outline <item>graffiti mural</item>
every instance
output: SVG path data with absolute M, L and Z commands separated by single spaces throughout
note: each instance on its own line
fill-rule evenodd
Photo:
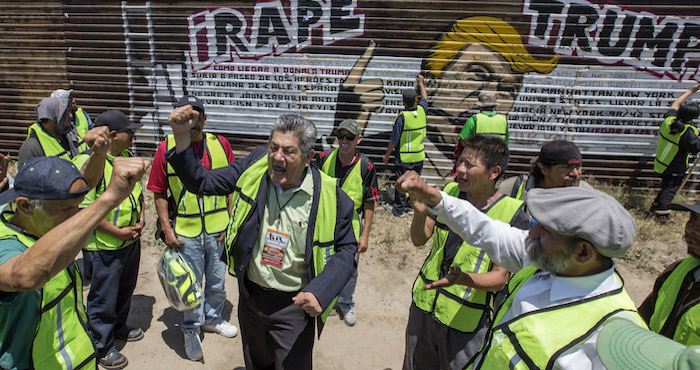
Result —
M 685 14 L 657 14 L 645 8 L 644 4 L 577 0 L 525 0 L 496 5 L 489 12 L 467 2 L 452 12 L 448 3 L 433 2 L 438 9 L 425 19 L 414 15 L 402 18 L 408 8 L 385 2 L 349 0 L 296 0 L 247 2 L 203 7 L 181 16 L 187 28 L 187 45 L 182 48 L 181 59 L 158 66 L 169 78 L 155 78 L 151 81 L 161 101 L 174 102 L 178 95 L 187 93 L 199 96 L 207 103 L 209 129 L 242 137 L 266 136 L 277 115 L 294 110 L 316 122 L 320 134 L 328 136 L 342 119 L 356 118 L 364 130 L 366 152 L 384 150 L 396 115 L 402 110 L 401 93 L 404 88 L 414 88 L 416 74 L 423 74 L 429 97 L 427 158 L 427 168 L 435 180 L 448 177 L 458 133 L 467 118 L 478 112 L 476 101 L 486 91 L 497 96 L 496 112 L 507 115 L 511 134 L 510 146 L 514 151 L 533 152 L 545 141 L 556 137 L 573 140 L 587 153 L 651 157 L 656 141 L 656 128 L 670 103 L 700 77 L 700 16 Z M 167 121 L 167 108 L 155 112 L 157 122 Z M 687 12 L 697 11 L 698 7 L 687 7 Z M 416 14 L 429 12 L 423 7 Z

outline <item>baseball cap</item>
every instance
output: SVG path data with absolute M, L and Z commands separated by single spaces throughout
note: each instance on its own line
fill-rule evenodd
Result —
M 403 101 L 415 102 L 416 96 L 416 92 L 414 88 L 405 88 L 402 93 Z
M 489 91 L 485 91 L 481 93 L 480 93 L 478 97 L 477 107 L 493 107 L 498 105 L 497 101 L 496 96 L 493 92 Z
M 629 320 L 621 318 L 613 318 L 604 324 L 598 336 L 596 345 L 598 354 L 604 366 L 608 369 L 676 369 L 680 370 L 700 368 L 700 346 L 694 346 L 688 347 L 637 325 Z
M 52 97 L 61 98 L 67 98 L 71 97 L 74 90 L 70 89 L 71 90 L 61 89 L 57 89 L 52 92 L 50 96 Z
M 192 105 L 193 109 L 195 109 L 199 111 L 203 114 L 205 114 L 205 111 L 204 106 L 201 100 L 194 96 L 188 95 L 181 97 L 177 102 L 175 107 L 177 108 L 188 105 Z
M 111 132 L 112 129 L 117 131 L 130 129 L 133 130 L 137 129 L 143 126 L 143 124 L 134 122 L 132 123 L 124 113 L 118 110 L 107 110 L 98 116 L 95 121 L 95 126 L 107 126 Z
M 595 189 L 586 187 L 560 187 L 558 188 L 534 188 L 528 191 L 527 206 L 532 217 L 541 225 L 559 234 L 570 236 L 576 236 L 592 243 L 600 254 L 607 257 L 621 257 L 632 244 L 636 236 L 636 224 L 634 219 L 624 207 L 612 197 Z
M 582 164 L 582 156 L 578 148 L 574 143 L 564 140 L 554 140 L 548 142 L 543 145 L 538 156 L 533 161 L 533 163 L 539 162 L 548 166 L 560 164 L 564 164 L 568 165 L 573 164 Z
M 85 188 L 75 192 L 70 191 L 71 185 L 77 180 L 86 180 L 72 162 L 55 156 L 48 157 L 36 157 L 29 160 L 20 168 L 16 177 L 13 188 L 0 193 L 0 204 L 5 204 L 21 196 L 32 200 L 36 199 L 47 200 L 63 200 L 76 198 L 84 195 L 90 190 L 86 183 Z
M 338 126 L 335 131 L 336 133 L 342 129 L 348 130 L 351 134 L 355 135 L 359 135 L 360 133 L 360 127 L 358 123 L 354 120 L 352 119 L 344 119 Z
M 694 204 L 693 204 L 671 203 L 668 207 L 670 209 L 682 211 L 689 211 L 691 212 L 700 214 L 700 200 L 699 200 Z

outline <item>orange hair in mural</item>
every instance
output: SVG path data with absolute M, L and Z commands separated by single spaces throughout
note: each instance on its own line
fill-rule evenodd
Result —
M 524 46 L 520 35 L 511 25 L 500 19 L 484 16 L 457 19 L 449 31 L 441 35 L 438 41 L 433 47 L 430 55 L 425 64 L 428 72 L 439 78 L 444 69 L 457 58 L 459 52 L 469 44 L 474 43 L 484 45 L 500 55 L 508 61 L 513 72 L 519 73 L 536 72 L 544 74 L 550 73 L 556 66 L 558 61 L 558 55 L 548 59 L 538 59 L 531 55 Z

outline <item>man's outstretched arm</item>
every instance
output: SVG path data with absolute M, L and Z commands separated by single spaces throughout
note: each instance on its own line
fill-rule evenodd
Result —
M 501 221 L 492 219 L 465 200 L 450 196 L 429 185 L 415 171 L 409 171 L 397 180 L 396 190 L 408 193 L 412 199 L 421 200 L 432 209 L 433 213 L 466 242 L 487 252 L 491 260 L 512 272 L 516 272 L 524 267 L 526 256 L 524 242 L 528 232 L 511 226 Z
M 49 280 L 70 264 L 84 245 L 90 235 L 109 212 L 121 203 L 131 192 L 134 186 L 141 178 L 151 162 L 140 158 L 116 158 L 110 184 L 105 192 L 91 204 L 49 231 L 44 235 L 30 248 L 23 253 L 9 259 L 0 266 L 0 291 L 6 292 L 29 291 L 39 289 Z M 18 204 L 17 212 L 21 212 L 23 207 L 34 207 L 25 199 L 22 205 Z

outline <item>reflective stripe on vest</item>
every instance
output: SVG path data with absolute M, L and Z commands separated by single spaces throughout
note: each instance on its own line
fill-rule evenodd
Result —
M 423 142 L 426 135 L 426 113 L 422 106 L 418 105 L 415 111 L 405 111 L 401 112 L 404 119 L 404 124 L 399 143 L 399 153 L 401 162 L 408 163 L 414 163 L 423 161 L 425 159 L 424 146 Z
M 538 270 L 531 266 L 517 273 L 508 284 L 509 288 L 508 296 L 499 309 L 491 329 L 477 360 L 477 365 L 472 364 L 469 368 L 486 369 L 552 369 L 558 357 L 574 346 L 583 342 L 612 316 L 623 316 L 642 327 L 647 327 L 636 311 L 635 306 L 623 287 L 600 295 L 565 304 L 540 309 L 523 314 L 507 322 L 500 322 L 512 304 L 514 295 Z M 616 277 L 622 281 L 616 271 Z
M 695 275 L 700 271 L 700 258 L 691 256 L 681 262 L 671 273 L 660 288 L 656 300 L 653 313 L 650 318 L 649 326 L 652 331 L 669 337 L 678 342 L 689 346 L 700 344 L 700 327 L 696 326 L 700 323 L 700 305 L 697 305 L 688 310 L 679 318 L 678 323 L 668 322 L 669 315 L 673 312 L 679 298 L 680 291 L 685 285 L 686 279 L 692 279 L 693 282 L 696 281 Z M 685 325 L 680 325 L 681 321 Z M 668 324 L 673 324 L 670 328 Z
M 104 218 L 118 229 L 119 228 L 130 226 L 135 226 L 140 220 L 142 210 L 140 201 L 143 191 L 142 181 L 138 181 L 129 196 L 125 199 Z M 117 250 L 130 245 L 134 241 L 126 241 L 115 237 L 107 233 L 95 229 L 83 249 L 94 251 L 101 250 Z M 114 157 L 108 156 L 104 167 L 104 176 L 100 181 L 95 190 L 96 194 L 96 198 L 103 194 L 109 184 L 113 170 Z M 119 155 L 123 157 L 133 157 L 133 155 L 127 148 Z M 81 158 L 85 155 L 81 155 L 75 158 Z
M 89 130 L 89 122 L 86 116 L 86 114 L 82 108 L 78 108 L 75 113 L 75 125 L 78 135 L 82 139 Z
M 50 134 L 44 130 L 42 126 L 38 123 L 35 123 L 28 128 L 28 133 L 27 138 L 32 137 L 32 136 L 37 138 L 41 146 L 44 151 L 45 156 L 56 156 L 67 160 L 71 160 L 70 150 L 68 151 L 62 147 L 59 141 Z
M 318 190 L 319 200 L 313 200 L 312 204 L 317 203 L 316 217 L 310 217 L 309 225 L 314 225 L 313 245 L 311 273 L 310 280 L 320 274 L 328 261 L 335 252 L 335 235 L 337 215 L 337 193 L 338 189 L 336 180 L 312 167 L 311 176 L 319 176 L 319 180 L 314 179 L 314 195 Z M 232 200 L 233 210 L 227 230 L 224 257 L 229 267 L 229 271 L 233 276 L 237 274 L 234 248 L 238 238 L 238 232 L 241 226 L 255 213 L 251 211 L 256 201 L 262 181 L 268 170 L 268 161 L 266 156 L 262 155 L 259 159 L 255 160 L 238 178 Z M 321 319 L 324 323 L 335 305 L 336 297 L 321 315 Z M 312 216 L 315 210 L 311 209 Z
M 662 123 L 659 130 L 659 136 L 654 163 L 654 171 L 658 174 L 663 174 L 674 158 L 675 158 L 679 151 L 679 140 L 689 127 L 698 135 L 698 129 L 693 126 L 688 124 L 684 124 L 684 128 L 681 132 L 674 134 L 670 134 L 670 124 L 676 120 L 676 116 L 668 116 Z M 685 159 L 686 169 L 688 165 L 689 153 L 687 153 Z
M 512 194 L 511 196 L 516 199 L 519 200 L 523 200 L 523 192 L 527 181 L 526 180 L 526 175 L 519 175 L 515 182 L 515 186 L 513 187 L 517 188 L 517 191 L 514 196 Z
M 95 369 L 97 365 L 96 361 L 97 353 L 87 327 L 87 318 L 84 307 L 81 276 L 75 261 L 47 282 L 41 289 L 42 298 L 39 324 L 33 341 L 30 361 L 33 369 L 63 369 L 68 370 L 85 368 Z M 36 243 L 36 239 L 20 233 L 9 226 L 4 216 L 12 214 L 6 211 L 3 215 L 0 225 L 0 239 L 14 239 L 22 243 L 25 247 L 30 248 Z
M 491 293 L 456 284 L 450 287 L 431 290 L 423 290 L 425 285 L 441 278 L 448 273 L 450 266 L 458 266 L 463 272 L 482 273 L 490 271 L 493 265 L 484 250 L 472 246 L 461 240 L 456 234 L 452 236 L 461 243 L 449 266 L 444 266 L 446 251 L 446 241 L 452 232 L 438 220 L 434 229 L 433 243 L 430 253 L 423 265 L 413 287 L 413 300 L 418 308 L 426 312 L 430 312 L 443 324 L 449 327 L 462 332 L 474 332 L 477 328 L 484 315 L 489 315 L 492 297 Z M 491 218 L 510 223 L 517 212 L 522 207 L 522 201 L 503 196 L 485 212 Z M 447 194 L 457 197 L 460 193 L 457 183 L 453 182 L 445 186 L 444 190 Z
M 347 194 L 354 203 L 354 208 L 352 224 L 356 239 L 359 239 L 361 229 L 360 214 L 363 204 L 363 181 L 361 173 L 361 158 L 358 158 L 358 160 L 348 172 L 340 185 L 342 190 Z M 328 156 L 321 169 L 325 173 L 331 177 L 336 178 L 335 173 L 336 162 L 338 153 L 338 149 L 334 149 Z
M 167 163 L 167 170 L 168 184 L 177 206 L 177 213 L 174 230 L 176 234 L 191 238 L 199 235 L 204 231 L 210 235 L 225 230 L 229 220 L 229 216 L 227 204 L 227 197 L 223 195 L 213 195 L 199 196 L 186 191 L 171 165 Z M 207 133 L 203 144 L 207 152 L 211 169 L 221 168 L 230 165 L 223 146 L 216 135 Z M 174 136 L 170 135 L 166 139 L 166 148 L 170 151 L 175 145 Z
M 507 143 L 508 141 L 508 128 L 506 116 L 502 114 L 492 113 L 485 113 L 481 112 L 476 114 L 475 121 L 475 134 L 488 134 L 497 135 Z

